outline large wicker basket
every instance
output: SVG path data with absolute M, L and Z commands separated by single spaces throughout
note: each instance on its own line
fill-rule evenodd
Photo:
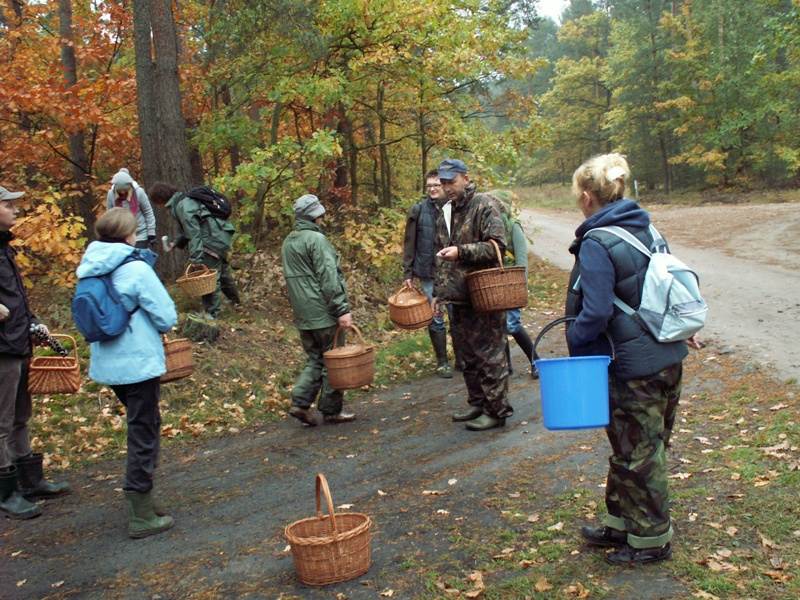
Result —
M 212 293 L 216 290 L 217 282 L 217 270 L 209 269 L 206 265 L 198 264 L 189 264 L 183 276 L 177 278 L 177 283 L 183 292 L 189 296 L 195 297 L 207 295 Z
M 528 300 L 526 272 L 525 267 L 504 267 L 498 245 L 494 240 L 490 240 L 494 247 L 500 267 L 496 268 L 485 269 L 468 273 L 466 279 L 472 305 L 476 312 L 492 312 L 525 307 Z
M 427 326 L 433 321 L 433 311 L 430 302 L 425 294 L 413 287 L 404 287 L 388 298 L 390 320 L 399 328 L 409 330 L 416 330 Z
M 373 383 L 375 371 L 375 351 L 374 346 L 367 345 L 359 329 L 354 324 L 352 328 L 356 331 L 361 343 L 337 346 L 341 327 L 337 327 L 334 338 L 333 348 L 323 353 L 323 358 L 327 371 L 328 382 L 331 387 L 337 390 L 355 389 Z
M 194 364 L 192 354 L 192 345 L 189 339 L 184 338 L 180 338 L 169 340 L 165 334 L 162 338 L 164 349 L 166 365 L 167 370 L 160 378 L 160 383 L 166 383 L 184 378 L 190 376 L 194 370 Z
M 31 359 L 28 380 L 28 390 L 30 394 L 52 394 L 56 393 L 67 394 L 77 393 L 80 388 L 81 382 L 80 370 L 77 351 L 77 344 L 74 338 L 68 335 L 51 334 L 52 338 L 61 339 L 69 341 L 72 350 L 69 356 L 35 356 Z
M 357 577 L 367 572 L 371 561 L 371 529 L 372 522 L 369 516 L 361 513 L 335 513 L 333 502 L 327 481 L 323 474 L 317 474 L 316 479 L 316 516 L 295 521 L 285 528 L 285 536 L 290 545 L 298 578 L 304 585 L 321 586 L 346 581 Z M 328 513 L 323 515 L 321 508 L 321 492 L 325 497 Z

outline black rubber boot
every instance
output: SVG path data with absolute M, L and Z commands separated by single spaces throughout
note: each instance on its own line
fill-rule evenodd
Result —
M 30 502 L 23 497 L 17 490 L 17 468 L 13 466 L 0 469 L 0 512 L 13 519 L 29 519 L 37 517 L 41 514 L 41 508 L 36 504 Z
M 45 480 L 43 474 L 43 455 L 40 453 L 32 453 L 27 456 L 17 459 L 16 464 L 18 471 L 18 487 L 21 494 L 28 499 L 54 497 L 70 493 L 71 489 L 67 482 L 60 482 L 56 483 Z
M 538 372 L 533 362 L 534 358 L 533 353 L 533 345 L 532 341 L 524 328 L 522 328 L 512 334 L 513 337 L 526 356 L 531 369 L 531 376 L 534 378 L 538 378 Z
M 435 331 L 429 330 L 429 334 L 434 351 L 436 356 L 437 364 L 436 372 L 439 377 L 448 379 L 454 377 L 448 361 L 446 343 L 446 331 Z
M 662 561 L 668 559 L 672 556 L 672 552 L 671 543 L 665 545 L 660 547 L 652 548 L 637 549 L 627 545 L 616 551 L 606 555 L 606 561 L 614 565 L 632 566 Z

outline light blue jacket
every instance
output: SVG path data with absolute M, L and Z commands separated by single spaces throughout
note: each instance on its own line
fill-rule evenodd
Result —
M 128 327 L 124 333 L 111 341 L 91 343 L 89 377 L 100 384 L 118 385 L 142 382 L 162 375 L 166 370 L 164 353 L 160 333 L 170 330 L 177 322 L 175 305 L 151 266 L 155 261 L 155 255 L 148 250 L 138 250 L 126 244 L 94 241 L 88 247 L 77 270 L 78 278 L 103 275 L 113 271 L 112 282 L 126 309 L 133 312 Z M 139 252 L 148 259 L 131 261 L 117 268 L 132 252 Z

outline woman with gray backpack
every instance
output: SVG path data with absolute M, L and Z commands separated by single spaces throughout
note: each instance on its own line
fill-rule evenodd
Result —
M 575 257 L 575 265 L 570 276 L 565 315 L 576 317 L 566 332 L 570 356 L 613 355 L 609 378 L 611 416 L 607 431 L 612 450 L 605 494 L 607 512 L 600 527 L 583 527 L 581 533 L 590 545 L 617 548 L 606 557 L 612 564 L 629 565 L 660 561 L 670 557 L 673 532 L 669 510 L 665 448 L 669 440 L 681 391 L 682 363 L 687 354 L 687 342 L 694 347 L 699 346 L 692 334 L 669 341 L 658 340 L 635 313 L 642 303 L 645 280 L 651 258 L 625 239 L 635 238 L 640 245 L 652 249 L 656 243 L 667 244 L 659 237 L 655 240 L 649 214 L 632 200 L 623 197 L 630 172 L 627 161 L 620 154 L 607 154 L 592 158 L 579 167 L 573 175 L 573 191 L 585 219 L 575 232 L 576 238 L 569 250 Z
M 173 519 L 162 512 L 154 502 L 152 494 L 154 472 L 157 465 L 160 445 L 160 376 L 166 372 L 165 356 L 161 336 L 175 325 L 177 320 L 175 305 L 153 269 L 156 256 L 151 250 L 135 248 L 137 220 L 126 208 L 112 208 L 97 221 L 95 228 L 98 239 L 89 245 L 77 270 L 78 284 L 73 304 L 73 317 L 79 329 L 90 343 L 89 377 L 95 381 L 110 386 L 126 409 L 127 429 L 127 467 L 123 488 L 128 509 L 128 535 L 133 538 L 140 538 L 159 533 L 172 527 Z M 110 330 L 108 320 L 115 308 L 122 312 L 122 321 L 114 331 Z M 95 312 L 92 306 L 105 306 L 108 310 Z

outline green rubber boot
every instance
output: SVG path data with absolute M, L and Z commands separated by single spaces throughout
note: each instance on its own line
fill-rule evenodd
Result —
M 128 507 L 128 534 L 130 538 L 138 539 L 157 534 L 170 529 L 174 524 L 173 518 L 169 516 L 158 516 L 154 510 L 152 492 L 142 493 L 125 490 L 125 496 Z

